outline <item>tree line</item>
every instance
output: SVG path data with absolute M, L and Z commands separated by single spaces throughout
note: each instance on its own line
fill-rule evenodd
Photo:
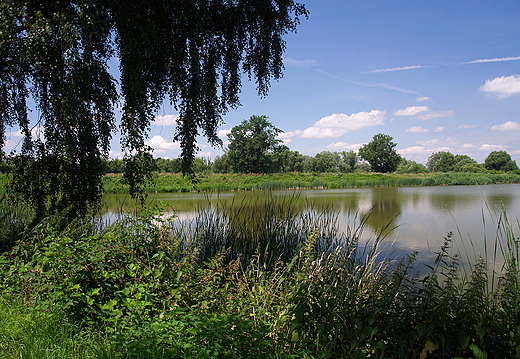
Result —
M 276 137 L 282 131 L 269 122 L 267 116 L 253 116 L 232 128 L 229 136 L 229 144 L 224 153 L 213 160 L 209 158 L 195 158 L 191 170 L 196 173 L 268 173 L 301 172 L 336 173 L 371 172 L 387 173 L 391 172 L 404 173 L 453 172 L 519 171 L 517 164 L 506 151 L 492 151 L 482 164 L 467 155 L 455 155 L 447 151 L 434 152 L 429 157 L 426 165 L 405 159 L 396 152 L 392 136 L 377 133 L 371 141 L 357 151 L 322 151 L 313 156 L 308 156 L 292 150 Z M 154 170 L 161 173 L 182 173 L 182 159 L 155 158 L 152 165 Z M 123 173 L 125 161 L 117 159 L 105 162 L 105 173 Z

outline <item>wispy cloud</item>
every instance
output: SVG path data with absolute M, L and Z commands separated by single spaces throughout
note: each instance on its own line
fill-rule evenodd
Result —
M 291 65 L 306 69 L 316 66 L 318 63 L 317 61 L 308 59 L 304 60 L 300 60 L 291 58 L 283 58 L 283 62 L 287 65 Z
M 499 98 L 505 98 L 511 95 L 520 93 L 520 75 L 514 75 L 508 76 L 497 77 L 492 80 L 488 79 L 480 88 L 481 91 L 492 93 L 497 93 Z
M 384 83 L 367 83 L 353 80 L 349 80 L 336 75 L 330 73 L 321 69 L 316 69 L 316 71 L 326 75 L 331 76 L 336 79 L 349 83 L 355 84 L 361 86 L 375 88 L 379 88 L 391 90 L 415 95 L 422 96 L 421 94 L 415 91 L 402 88 L 394 86 Z
M 428 120 L 434 118 L 450 117 L 454 115 L 454 111 L 453 110 L 450 110 L 446 111 L 432 111 L 425 114 L 420 115 L 417 117 L 421 120 Z
M 413 65 L 411 66 L 398 67 L 390 68 L 376 69 L 368 72 L 373 73 L 379 73 L 390 72 L 407 70 L 425 68 L 430 67 L 428 66 L 417 65 Z
M 425 129 L 420 126 L 414 126 L 407 129 L 406 132 L 415 133 L 426 133 L 430 131 L 427 129 Z
M 179 117 L 178 115 L 166 115 L 162 116 L 157 116 L 152 123 L 153 125 L 160 126 L 175 126 Z
M 417 97 L 416 100 L 418 102 L 429 101 L 432 99 L 427 96 L 422 96 L 424 97 Z
M 507 61 L 513 61 L 520 60 L 520 56 L 518 57 L 504 57 L 498 58 L 484 59 L 480 59 L 467 62 L 462 62 L 459 64 L 465 64 L 484 63 L 500 62 Z
M 477 127 L 476 125 L 466 124 L 462 124 L 457 127 L 460 129 L 469 129 Z
M 443 126 L 435 128 L 434 132 L 441 132 L 445 130 L 445 127 L 441 127 Z
M 400 109 L 394 112 L 393 114 L 397 116 L 411 116 L 415 115 L 419 113 L 428 111 L 430 109 L 426 106 L 411 106 L 404 109 Z

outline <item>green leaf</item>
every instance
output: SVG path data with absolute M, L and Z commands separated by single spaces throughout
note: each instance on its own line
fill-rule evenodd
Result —
M 466 333 L 462 333 L 459 338 L 459 341 L 462 349 L 466 349 L 467 345 L 468 346 L 470 338 L 470 334 Z

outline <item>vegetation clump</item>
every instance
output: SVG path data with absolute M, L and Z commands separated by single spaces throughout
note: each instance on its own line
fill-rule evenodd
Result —
M 161 209 L 148 210 L 135 219 L 126 218 L 101 230 L 94 220 L 80 219 L 63 229 L 57 216 L 48 218 L 26 233 L 1 257 L 0 312 L 7 314 L 0 316 L 0 354 L 4 357 L 36 356 L 49 353 L 56 358 L 83 357 L 106 358 L 223 358 L 280 357 L 337 358 L 488 357 L 513 358 L 520 353 L 520 270 L 514 232 L 504 216 L 497 231 L 503 234 L 506 265 L 497 285 L 488 282 L 486 263 L 478 258 L 466 276 L 459 268 L 460 258 L 449 254 L 453 238 L 450 232 L 426 271 L 419 273 L 415 267 L 417 253 L 412 253 L 395 262 L 379 260 L 377 247 L 382 238 L 376 237 L 371 246 L 363 247 L 358 242 L 364 218 L 343 237 L 335 231 L 335 214 L 312 216 L 303 208 L 287 209 L 290 202 L 276 202 L 274 198 L 261 204 L 260 217 L 250 213 L 245 203 L 202 213 L 191 223 L 178 223 L 176 218 L 163 218 Z

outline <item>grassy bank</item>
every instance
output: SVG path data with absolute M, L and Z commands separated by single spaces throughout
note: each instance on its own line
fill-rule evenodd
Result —
M 516 174 L 494 173 L 485 174 L 475 173 L 440 173 L 418 174 L 394 174 L 362 173 L 349 174 L 314 173 L 281 173 L 265 175 L 245 174 L 199 174 L 194 182 L 178 174 L 160 174 L 155 176 L 155 181 L 145 190 L 150 193 L 184 192 L 203 191 L 221 191 L 281 189 L 308 189 L 327 188 L 331 189 L 342 188 L 385 187 L 456 185 L 480 185 L 502 183 L 520 183 L 520 175 Z M 103 177 L 103 181 L 105 192 L 110 193 L 125 193 L 129 191 L 129 187 L 123 184 L 121 175 L 110 174 Z
M 506 264 L 497 283 L 488 283 L 486 262 L 480 259 L 469 269 L 459 270 L 460 259 L 449 253 L 453 238 L 449 234 L 426 272 L 417 275 L 415 252 L 397 261 L 383 261 L 378 256 L 377 245 L 382 238 L 375 236 L 373 246 L 366 248 L 357 243 L 365 222 L 360 218 L 347 234 L 337 233 L 334 213 L 314 214 L 306 211 L 290 212 L 292 197 L 281 199 L 273 196 L 255 214 L 247 210 L 247 203 L 236 204 L 236 208 L 204 210 L 190 222 L 178 223 L 176 218 L 163 219 L 160 209 L 146 211 L 136 219 L 127 218 L 106 228 L 84 217 L 62 229 L 59 217 L 49 218 L 24 233 L 10 251 L 0 256 L 0 357 L 99 358 L 484 358 L 514 358 L 520 356 L 520 271 L 515 243 L 519 228 L 511 226 L 503 215 L 499 221 L 497 248 L 503 248 Z

